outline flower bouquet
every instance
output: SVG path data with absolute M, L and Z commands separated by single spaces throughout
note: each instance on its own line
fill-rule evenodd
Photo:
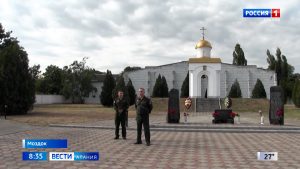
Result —
M 277 108 L 276 115 L 278 118 L 278 123 L 281 125 L 283 125 L 283 116 L 284 112 L 282 108 L 279 108 L 278 110 Z

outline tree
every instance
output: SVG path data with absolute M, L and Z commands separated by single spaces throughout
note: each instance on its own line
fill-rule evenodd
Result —
M 135 103 L 136 96 L 136 92 L 132 83 L 131 79 L 129 77 L 129 80 L 127 84 L 127 87 L 129 99 L 129 104 L 132 105 Z
M 276 52 L 276 56 L 277 58 L 275 70 L 276 70 L 277 80 L 277 84 L 280 85 L 282 74 L 282 65 L 281 52 L 279 48 L 277 48 Z
M 166 98 L 164 97 L 168 97 L 169 91 L 166 79 L 163 75 L 162 77 L 162 79 L 161 83 L 162 81 L 161 86 L 161 97 Z
M 155 84 L 153 88 L 152 97 L 161 97 L 162 93 L 161 95 L 161 88 L 160 90 L 161 86 L 162 80 L 160 73 L 158 77 L 156 80 Z
M 181 90 L 181 97 L 188 97 L 189 95 L 189 73 L 187 73 L 187 75 L 182 85 Z
M 38 89 L 39 92 L 46 94 L 60 94 L 64 92 L 62 92 L 63 86 L 63 70 L 57 66 L 53 65 L 49 65 L 46 69 L 45 73 L 43 73 L 43 77 L 41 80 L 40 85 Z M 66 74 L 66 78 L 67 80 L 67 76 Z
M 240 44 L 236 44 L 235 49 L 233 52 L 233 63 L 234 65 L 245 66 L 247 65 L 247 60 L 245 58 L 244 53 L 241 47 L 240 48 Z
M 35 74 L 33 69 L 29 69 L 28 62 L 29 62 L 27 53 L 24 48 L 19 45 L 19 41 L 15 38 L 10 36 L 12 32 L 7 32 L 6 33 L 0 22 L 0 112 L 4 112 L 4 106 L 7 105 L 7 114 L 26 114 L 32 107 L 35 101 Z
M 94 69 L 92 69 L 86 66 L 86 59 L 88 59 L 84 57 L 82 61 L 78 62 L 79 61 L 74 61 L 69 67 L 65 66 L 64 69 L 64 76 L 63 89 L 62 93 L 66 99 L 72 98 L 72 103 L 84 103 L 84 97 L 88 97 L 90 93 L 97 90 L 92 84 L 92 80 L 94 76 Z
M 231 87 L 231 89 L 229 93 L 228 97 L 233 98 L 241 98 L 242 96 L 242 95 L 239 83 L 237 80 L 237 78 Z
M 266 94 L 264 86 L 261 80 L 259 79 L 258 78 L 254 88 L 252 92 L 252 98 L 266 98 Z
M 282 55 L 282 62 L 283 60 L 282 65 L 282 71 L 281 78 L 283 81 L 287 80 L 289 74 L 288 70 L 289 72 L 288 68 L 289 66 L 287 61 L 286 56 Z
M 164 97 L 168 97 L 168 91 L 169 93 L 167 82 L 165 77 L 160 75 L 160 73 L 158 77 L 156 80 L 153 90 L 152 96 L 155 97 L 159 97 L 163 98 Z
M 117 81 L 116 85 L 112 92 L 112 97 L 113 99 L 117 98 L 117 95 L 118 91 L 123 91 L 124 95 L 124 98 L 128 100 L 129 101 L 128 91 L 126 86 L 125 83 L 123 76 L 119 76 L 118 80 Z
M 267 61 L 269 65 L 268 68 L 270 70 L 275 70 L 276 66 L 276 61 L 275 57 L 271 54 L 269 50 L 267 48 Z
M 38 65 L 35 65 L 29 68 L 29 71 L 35 82 L 35 92 L 37 93 L 41 93 L 40 90 L 41 92 L 42 81 L 43 79 L 40 74 L 41 74 L 40 67 L 39 63 Z
M 142 67 L 132 66 L 134 67 L 127 66 L 124 70 L 123 72 L 127 72 L 131 71 L 140 70 L 141 68 Z
M 300 108 L 300 79 L 298 79 L 295 84 L 294 86 L 292 100 L 293 98 L 293 103 L 294 103 L 296 107 Z
M 276 55 L 277 61 L 275 58 L 270 52 L 271 51 L 267 50 L 267 57 L 268 55 L 267 61 L 269 65 L 267 69 L 275 71 L 276 74 L 277 84 L 278 85 L 282 87 L 284 91 L 284 99 L 285 103 L 286 103 L 288 99 L 292 98 L 292 93 L 295 81 L 293 78 L 294 67 L 288 63 L 287 59 L 285 55 L 282 55 L 280 48 L 277 48 L 276 51 Z
M 101 93 L 100 98 L 100 102 L 101 100 L 102 105 L 107 106 L 112 106 L 113 104 L 112 92 L 115 87 L 116 84 L 115 79 L 114 79 L 112 74 L 111 71 L 107 70 L 103 84 Z
M 40 65 L 38 64 L 39 65 L 35 65 L 29 68 L 29 72 L 34 79 L 37 80 L 40 76 L 41 71 L 40 70 Z

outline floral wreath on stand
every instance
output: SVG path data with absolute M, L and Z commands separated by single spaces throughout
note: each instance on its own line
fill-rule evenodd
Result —
M 227 96 L 224 100 L 224 104 L 227 109 L 231 108 L 232 104 L 232 99 L 231 98 Z M 240 114 L 233 112 L 231 112 L 230 115 L 232 118 L 238 117 L 239 119 L 240 115 Z
M 189 96 L 185 101 L 184 105 L 185 103 L 185 107 L 187 111 L 185 112 L 184 113 L 185 120 L 187 123 L 187 118 L 189 115 L 189 113 L 187 112 L 190 108 L 192 105 L 192 100 Z
M 227 96 L 224 100 L 224 104 L 227 109 L 231 108 L 232 104 L 232 99 L 231 98 Z

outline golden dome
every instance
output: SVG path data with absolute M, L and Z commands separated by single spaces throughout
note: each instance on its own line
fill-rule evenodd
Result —
M 211 43 L 203 39 L 204 40 L 201 40 L 196 44 L 195 49 L 202 48 L 203 47 L 207 47 L 212 48 Z

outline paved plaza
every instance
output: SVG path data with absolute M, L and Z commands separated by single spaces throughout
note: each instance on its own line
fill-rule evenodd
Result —
M 192 168 L 252 168 L 300 168 L 300 134 L 286 133 L 251 133 L 209 132 L 180 132 L 152 131 L 151 136 L 151 141 L 152 145 L 148 148 L 145 144 L 141 145 L 134 145 L 136 134 L 135 130 L 128 130 L 127 140 L 113 140 L 115 131 L 108 129 L 75 128 L 55 127 L 37 127 L 1 120 L 0 126 L 7 125 L 6 130 L 0 131 L 0 168 L 7 169 L 54 168 L 72 169 L 81 168 L 138 168 Z M 21 155 L 23 151 L 91 151 L 100 153 L 100 161 L 68 162 L 34 162 L 22 161 Z M 41 138 L 50 139 L 68 139 L 68 149 L 22 149 L 22 139 L 31 139 Z M 258 151 L 267 151 L 278 152 L 278 161 L 258 161 L 256 155 Z M 102 125 L 106 124 L 110 121 L 102 121 Z M 9 125 L 11 129 L 8 129 Z

